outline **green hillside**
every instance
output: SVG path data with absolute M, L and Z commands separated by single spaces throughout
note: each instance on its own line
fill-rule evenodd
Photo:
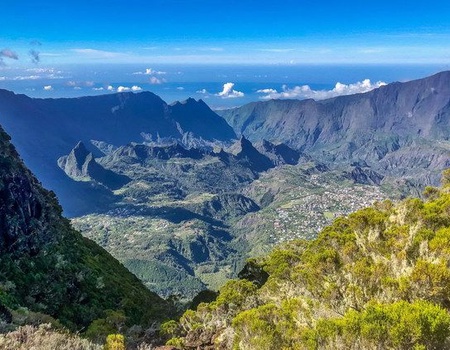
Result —
M 92 333 L 95 327 L 114 312 L 122 317 L 122 330 L 134 324 L 146 326 L 167 316 L 170 310 L 168 303 L 153 293 L 147 290 L 143 284 L 121 264 L 94 242 L 84 237 L 72 228 L 68 220 L 61 217 L 61 209 L 53 193 L 43 189 L 38 181 L 23 164 L 11 143 L 9 136 L 0 129 L 0 320 L 1 328 L 11 329 L 16 324 L 27 323 L 27 317 L 35 317 L 34 323 L 40 323 L 44 320 L 57 322 L 70 329 L 83 332 L 88 329 Z
M 265 258 L 248 262 L 244 279 L 231 281 L 222 288 L 216 301 L 208 304 L 200 304 L 196 311 L 187 311 L 178 322 L 165 323 L 164 330 L 170 339 L 168 343 L 188 349 L 218 348 L 223 349 L 449 349 L 450 342 L 450 170 L 443 174 L 442 189 L 427 188 L 425 194 L 426 200 L 407 199 L 397 204 L 385 201 L 336 220 L 313 240 L 295 240 L 277 248 Z

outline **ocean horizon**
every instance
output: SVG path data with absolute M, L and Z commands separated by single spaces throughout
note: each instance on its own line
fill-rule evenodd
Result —
M 410 64 L 372 65 L 339 64 L 317 65 L 197 65 L 107 64 L 88 65 L 37 66 L 25 69 L 6 67 L 0 68 L 0 88 L 38 98 L 57 98 L 91 96 L 119 92 L 133 91 L 134 92 L 149 91 L 159 96 L 168 103 L 189 98 L 202 99 L 213 109 L 220 109 L 236 107 L 252 102 L 275 98 L 291 98 L 300 99 L 311 98 L 320 99 L 345 94 L 367 91 L 380 85 L 397 81 L 406 81 L 420 78 L 450 69 L 450 65 L 440 64 L 415 65 Z

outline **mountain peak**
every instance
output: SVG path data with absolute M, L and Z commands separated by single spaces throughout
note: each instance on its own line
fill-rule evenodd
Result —
M 76 166 L 81 168 L 81 167 L 85 162 L 86 159 L 90 153 L 87 149 L 82 141 L 79 141 L 76 145 L 72 150 L 70 154 L 71 157 L 75 160 L 75 164 Z
M 237 158 L 244 161 L 248 162 L 251 169 L 257 172 L 265 171 L 275 166 L 274 165 L 269 158 L 265 155 L 259 152 L 248 139 L 243 136 L 241 136 L 227 151 L 232 154 Z

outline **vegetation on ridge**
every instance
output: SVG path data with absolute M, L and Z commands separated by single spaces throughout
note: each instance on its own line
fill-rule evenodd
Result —
M 196 311 L 187 311 L 178 322 L 166 323 L 163 328 L 170 338 L 168 343 L 187 349 L 362 349 L 447 349 L 450 344 L 450 169 L 443 173 L 442 189 L 428 187 L 425 192 L 426 200 L 407 199 L 397 204 L 385 201 L 336 220 L 313 240 L 296 240 L 277 248 L 265 258 L 252 262 L 252 273 L 246 273 L 247 280 L 235 280 L 225 284 L 215 302 L 200 304 Z M 264 271 L 270 275 L 265 284 L 251 282 L 262 276 Z
M 0 129 L 0 332 L 12 330 L 16 325 L 50 323 L 57 327 L 64 326 L 72 330 L 84 332 L 103 342 L 109 333 L 126 330 L 133 325 L 147 326 L 170 315 L 170 304 L 151 292 L 129 271 L 102 248 L 73 229 L 67 219 L 62 218 L 61 209 L 53 193 L 44 189 L 22 162 L 11 143 L 8 135 Z

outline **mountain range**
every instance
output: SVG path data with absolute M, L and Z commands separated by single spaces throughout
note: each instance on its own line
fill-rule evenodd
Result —
M 189 135 L 206 140 L 229 140 L 235 137 L 235 133 L 227 123 L 213 112 L 203 101 L 196 101 L 192 99 L 169 105 L 151 92 L 135 93 L 123 93 L 93 97 L 52 99 L 34 99 L 4 90 L 0 90 L 0 123 L 10 134 L 23 159 L 45 186 L 55 191 L 60 199 L 66 214 L 70 216 L 99 209 L 92 204 L 92 187 L 76 185 L 67 179 L 56 164 L 57 159 L 66 154 L 81 140 L 98 156 L 102 154 L 92 141 L 100 141 L 104 144 L 118 146 L 125 145 L 131 142 L 156 141 L 167 138 L 189 139 Z M 100 196 L 105 195 L 103 189 L 97 187 L 94 192 Z
M 449 166 L 450 110 L 450 70 L 422 79 L 402 83 L 398 82 L 386 85 L 366 93 L 338 97 L 322 101 L 308 100 L 275 100 L 251 103 L 241 107 L 223 111 L 217 111 L 233 128 L 237 135 L 244 135 L 253 143 L 262 139 L 284 143 L 297 150 L 308 153 L 313 157 L 322 161 L 333 162 L 364 161 L 374 169 L 384 173 L 406 176 L 419 176 L 424 183 L 438 183 L 439 171 Z M 423 169 L 431 170 L 423 173 Z
M 337 215 L 345 215 L 374 201 L 422 193 L 424 186 L 437 183 L 443 169 L 450 166 L 450 72 L 443 72 L 430 77 L 404 83 L 393 83 L 363 94 L 344 96 L 322 101 L 274 100 L 254 103 L 224 111 L 212 111 L 203 101 L 191 99 L 169 105 L 152 93 L 123 93 L 72 99 L 34 99 L 0 89 L 0 124 L 5 127 L 25 162 L 45 186 L 54 191 L 60 199 L 66 215 L 72 217 L 75 226 L 110 252 L 152 289 L 165 296 L 176 294 L 189 298 L 206 287 L 217 289 L 225 280 L 239 273 L 247 257 L 267 252 L 274 244 L 297 237 L 311 238 Z

